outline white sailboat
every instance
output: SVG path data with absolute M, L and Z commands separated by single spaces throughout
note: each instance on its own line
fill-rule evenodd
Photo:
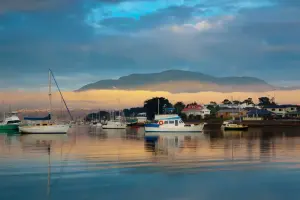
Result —
M 110 120 L 108 121 L 104 124 L 102 126 L 103 129 L 126 129 L 127 125 L 123 119 L 122 121 L 122 118 L 120 114 L 120 112 L 119 110 L 119 115 L 117 119 L 115 120 Z M 113 117 L 114 119 L 114 116 Z
M 18 130 L 22 133 L 29 134 L 50 134 L 67 133 L 68 130 L 70 126 L 69 124 L 59 124 L 52 122 L 51 121 L 52 104 L 51 89 L 51 84 L 52 76 L 54 80 L 59 91 L 61 95 L 61 97 L 65 105 L 72 120 L 72 117 L 64 99 L 52 72 L 49 68 L 49 103 L 50 111 L 48 115 L 48 116 L 40 118 L 38 117 L 24 117 L 24 120 L 29 121 L 33 122 L 32 123 L 20 126 Z M 34 123 L 37 122 L 38 120 L 38 123 Z

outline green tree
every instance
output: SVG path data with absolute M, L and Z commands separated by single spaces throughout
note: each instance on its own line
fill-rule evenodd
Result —
M 178 102 L 174 104 L 175 112 L 178 114 L 180 114 L 183 109 L 185 108 L 185 104 L 182 102 Z
M 267 97 L 260 97 L 259 99 L 258 97 L 259 103 L 258 105 L 261 106 L 276 105 L 276 104 L 273 99 L 271 100 Z
M 211 113 L 210 112 L 211 116 L 216 116 L 216 114 L 220 109 L 220 108 L 217 104 L 217 106 L 208 105 L 207 108 L 208 109 L 212 112 Z
M 182 120 L 187 120 L 187 115 L 185 113 L 181 113 L 179 114 Z
M 225 99 L 222 101 L 222 104 L 228 105 L 233 103 L 230 101 L 231 100 Z
M 158 114 L 158 110 L 159 108 L 159 113 L 162 114 L 164 110 L 164 107 L 172 107 L 172 105 L 169 101 L 169 100 L 163 97 L 154 97 L 156 98 L 149 99 L 144 101 L 144 107 L 147 114 L 147 118 L 150 119 L 154 119 L 155 114 Z
M 249 99 L 245 99 L 242 103 L 246 103 L 248 105 L 254 104 L 253 99 L 251 98 L 247 98 Z
M 232 103 L 236 105 L 237 105 L 241 104 L 241 102 L 237 100 L 234 100 Z
M 212 101 L 211 100 L 210 105 L 212 105 L 216 106 L 218 104 L 216 102 Z

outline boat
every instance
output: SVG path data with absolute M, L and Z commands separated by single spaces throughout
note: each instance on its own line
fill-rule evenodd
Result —
M 19 113 L 15 112 L 10 112 L 12 113 L 4 114 L 4 119 L 1 123 L 0 121 L 0 130 L 18 130 L 19 126 L 21 122 L 18 116 L 16 115 Z
M 204 127 L 206 123 L 194 124 L 190 124 L 188 125 L 183 122 L 179 115 L 175 114 L 166 114 L 158 115 L 160 114 L 156 115 L 155 116 L 154 123 L 149 123 L 145 124 L 145 132 L 202 132 Z
M 222 125 L 222 128 L 225 130 L 248 130 L 248 126 L 243 124 L 239 124 L 235 122 L 232 120 L 227 120 L 229 121 L 224 121 Z
M 104 129 L 126 129 L 127 125 L 126 123 L 121 116 L 120 112 L 119 111 L 119 116 L 115 117 L 115 113 L 113 111 L 113 120 L 110 120 L 103 124 L 102 127 Z
M 51 89 L 51 82 L 52 78 L 53 78 L 60 93 L 62 100 L 64 103 L 71 118 L 71 120 L 73 120 L 72 116 L 62 95 L 55 78 L 51 70 L 49 68 L 49 103 L 50 111 L 47 117 L 24 117 L 25 122 L 26 121 L 30 121 L 31 123 L 19 126 L 19 131 L 24 134 L 57 134 L 61 133 L 63 134 L 67 133 L 68 129 L 70 128 L 70 124 L 58 124 L 54 122 L 51 122 L 51 117 L 52 119 L 51 112 L 52 108 Z M 37 121 L 40 123 L 35 123 Z
M 103 129 L 126 129 L 126 125 L 127 127 L 126 123 L 121 122 L 123 121 L 115 120 L 112 120 L 108 121 L 104 124 L 102 126 Z

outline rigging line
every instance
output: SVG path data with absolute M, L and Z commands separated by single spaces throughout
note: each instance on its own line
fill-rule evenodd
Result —
M 54 81 L 58 89 L 62 99 L 65 105 L 69 115 L 72 121 L 73 121 L 73 118 L 67 105 L 61 91 L 55 78 L 53 73 L 51 69 L 48 70 L 50 71 Z

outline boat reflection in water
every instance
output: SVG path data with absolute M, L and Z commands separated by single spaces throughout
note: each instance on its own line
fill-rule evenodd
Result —
M 204 134 L 200 133 L 187 133 L 189 132 L 181 133 L 176 132 L 172 133 L 168 132 L 169 133 L 165 133 L 159 132 L 161 133 L 145 133 L 145 147 L 147 151 L 151 151 L 156 153 L 168 155 L 171 152 L 175 153 L 176 152 L 182 152 L 184 148 L 189 149 L 196 149 L 198 141 L 205 138 Z

